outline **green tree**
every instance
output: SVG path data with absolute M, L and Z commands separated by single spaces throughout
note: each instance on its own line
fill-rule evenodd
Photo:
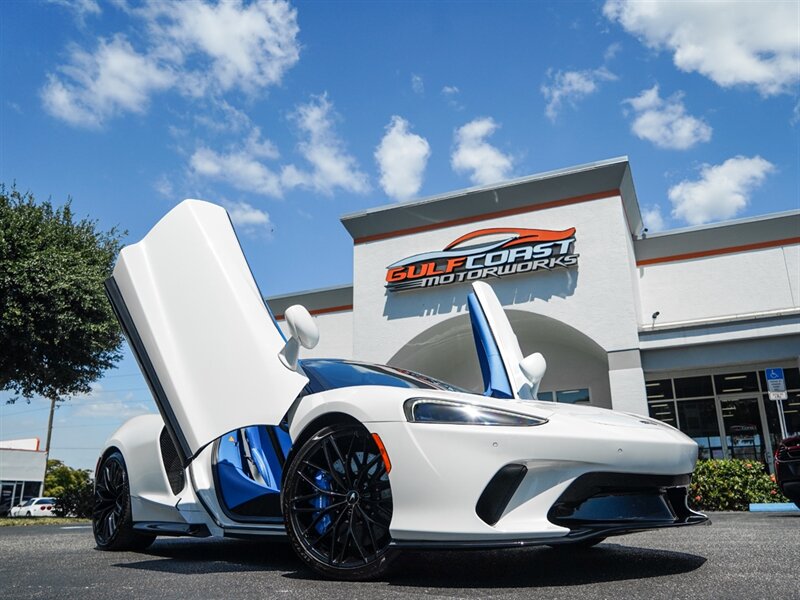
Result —
M 61 460 L 49 459 L 47 462 L 47 468 L 44 483 L 44 496 L 59 498 L 67 491 L 78 488 L 90 481 L 90 470 L 74 469 L 66 465 Z
M 122 339 L 119 327 L 104 293 L 103 282 L 111 273 L 124 234 L 113 228 L 108 231 L 99 230 L 95 220 L 75 218 L 70 200 L 57 209 L 48 201 L 37 203 L 32 195 L 0 184 L 0 391 L 8 391 L 27 399 L 37 394 L 51 400 L 51 414 L 56 403 L 71 395 L 90 392 L 90 385 L 120 359 Z
M 44 484 L 44 495 L 56 498 L 55 512 L 57 516 L 69 516 L 86 517 L 91 516 L 93 500 L 93 484 L 89 475 L 89 470 L 79 469 L 74 469 L 66 465 L 61 460 L 47 460 L 47 469 Z

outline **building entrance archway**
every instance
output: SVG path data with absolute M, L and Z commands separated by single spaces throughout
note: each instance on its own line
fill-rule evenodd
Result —
M 524 355 L 541 351 L 548 363 L 547 372 L 540 387 L 540 396 L 547 397 L 547 392 L 561 392 L 564 398 L 579 390 L 588 390 L 592 405 L 611 408 L 607 352 L 589 337 L 567 324 L 545 316 L 520 310 L 505 310 L 517 336 Z M 483 385 L 468 314 L 462 314 L 437 324 L 424 331 L 405 344 L 389 361 L 390 365 L 420 372 L 455 384 L 473 391 L 483 391 Z

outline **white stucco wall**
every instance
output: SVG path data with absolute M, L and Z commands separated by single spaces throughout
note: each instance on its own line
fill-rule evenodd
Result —
M 352 311 L 337 312 L 321 314 L 314 317 L 320 332 L 320 339 L 318 345 L 313 350 L 301 349 L 300 357 L 329 358 L 353 358 L 353 315 Z M 283 333 L 288 336 L 288 330 L 285 321 L 281 320 L 278 324 Z
M 44 473 L 46 456 L 44 452 L 35 451 L 4 449 L 0 449 L 0 480 L 5 481 L 42 481 Z
M 639 267 L 639 287 L 642 306 L 643 324 L 650 325 L 650 315 L 659 310 L 658 324 L 748 314 L 783 309 L 800 308 L 800 245 L 796 245 L 734 253 Z

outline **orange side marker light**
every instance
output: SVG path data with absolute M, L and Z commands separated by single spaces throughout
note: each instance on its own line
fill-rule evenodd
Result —
M 372 437 L 376 444 L 383 460 L 386 469 L 387 475 L 391 470 L 392 466 L 388 454 L 382 441 L 380 437 L 377 433 L 372 433 Z

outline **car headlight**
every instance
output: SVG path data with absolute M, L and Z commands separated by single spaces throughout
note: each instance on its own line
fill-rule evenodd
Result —
M 535 426 L 547 423 L 547 419 L 540 418 L 495 408 L 448 400 L 421 398 L 411 398 L 404 403 L 404 410 L 407 420 L 414 423 L 458 424 L 469 425 L 504 426 Z

